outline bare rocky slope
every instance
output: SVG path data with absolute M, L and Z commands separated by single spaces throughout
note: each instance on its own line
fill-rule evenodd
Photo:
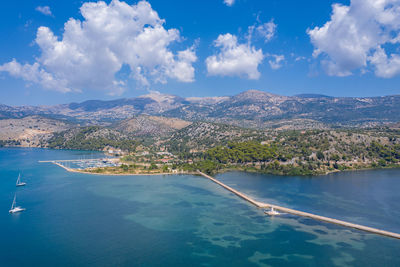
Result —
M 191 124 L 190 122 L 175 118 L 161 117 L 153 116 L 141 115 L 130 119 L 124 120 L 115 124 L 113 128 L 122 132 L 129 135 L 138 136 L 143 136 L 147 135 L 152 136 L 163 136 L 167 134 L 183 128 Z
M 60 132 L 77 126 L 58 120 L 50 119 L 38 116 L 29 116 L 19 119 L 8 119 L 0 120 L 0 140 L 7 144 L 8 142 L 11 145 L 17 145 L 27 147 L 40 147 L 44 143 L 45 143 L 52 137 L 54 133 Z
M 164 137 L 170 136 L 175 132 L 190 125 L 190 122 L 175 118 L 161 117 L 144 115 L 140 115 L 132 118 L 117 122 L 107 126 L 95 125 L 82 125 L 65 121 L 58 119 L 51 119 L 39 116 L 31 116 L 20 118 L 0 120 L 0 146 L 42 147 L 66 148 L 83 149 L 89 149 L 93 147 L 97 149 L 108 146 L 107 144 L 125 148 L 129 143 L 129 149 L 134 147 L 136 140 L 150 139 L 157 140 Z
M 254 90 L 250 90 L 234 96 L 218 97 L 210 97 L 184 98 L 177 96 L 154 93 L 134 98 L 106 101 L 92 100 L 78 103 L 50 106 L 33 106 L 12 107 L 0 104 L 0 119 L 11 118 L 20 118 L 32 115 L 43 115 L 57 119 L 61 118 L 84 125 L 110 125 L 117 121 L 128 119 L 141 114 L 148 115 L 177 118 L 188 121 L 204 121 L 224 123 L 243 127 L 262 128 L 281 128 L 286 129 L 341 127 L 367 127 L 391 123 L 400 122 L 400 95 L 380 97 L 334 97 L 306 94 L 295 96 L 282 96 Z

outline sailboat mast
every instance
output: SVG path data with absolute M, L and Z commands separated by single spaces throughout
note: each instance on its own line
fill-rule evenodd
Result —
M 16 195 L 15 193 L 14 197 L 11 209 L 15 209 L 14 208 L 16 204 Z

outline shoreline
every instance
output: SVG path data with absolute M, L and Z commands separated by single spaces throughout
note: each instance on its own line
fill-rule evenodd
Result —
M 331 174 L 338 173 L 347 172 L 362 171 L 366 171 L 394 169 L 400 169 L 400 165 L 396 165 L 398 166 L 390 166 L 375 168 L 371 167 L 361 168 L 357 168 L 341 170 L 336 170 L 328 171 L 324 173 L 319 173 L 307 175 L 298 175 L 282 174 L 270 172 L 267 172 L 259 171 L 255 169 L 250 169 L 246 170 L 245 168 L 231 168 L 221 169 L 213 173 L 213 175 L 216 175 L 234 171 L 259 174 L 270 175 L 282 176 L 283 177 L 289 176 L 310 177 L 322 177 L 327 176 Z
M 398 166 L 394 166 L 375 168 L 346 169 L 344 170 L 335 170 L 324 173 L 319 174 L 303 175 L 289 175 L 272 173 L 268 172 L 264 172 L 251 169 L 247 170 L 239 168 L 228 168 L 219 170 L 211 174 L 214 175 L 222 174 L 224 173 L 237 171 L 242 172 L 259 174 L 266 175 L 275 175 L 284 177 L 287 176 L 312 177 L 322 177 L 330 175 L 330 174 L 346 172 L 365 171 L 379 170 L 390 169 L 399 169 L 400 165 Z M 56 162 L 51 162 L 54 164 L 70 172 L 85 174 L 101 175 L 110 176 L 142 176 L 147 175 L 145 176 L 160 175 L 178 175 L 185 174 L 194 175 L 198 175 L 197 171 L 190 172 L 186 172 L 182 171 L 174 173 L 170 172 L 150 173 L 146 172 L 140 173 L 106 173 L 108 172 L 100 173 L 92 172 L 80 169 L 75 169 L 66 167 Z
M 164 173 L 101 173 L 89 172 L 84 170 L 78 169 L 69 168 L 64 166 L 63 165 L 56 162 L 51 162 L 54 164 L 64 169 L 69 172 L 85 174 L 99 175 L 108 176 L 147 176 L 166 175 L 181 175 L 186 174 L 193 175 L 197 175 L 199 174 L 194 172 L 190 172 Z
M 347 172 L 360 171 L 377 170 L 394 169 L 400 169 L 400 164 L 393 164 L 395 165 L 387 166 L 373 167 L 369 166 L 361 168 L 348 168 L 341 170 L 337 169 L 328 171 L 322 173 L 302 174 L 287 174 L 276 172 L 267 172 L 255 169 L 237 168 L 224 168 L 211 173 L 213 175 L 221 174 L 232 171 L 238 171 L 250 173 L 262 174 L 267 175 L 288 176 L 311 177 L 321 177 L 329 175 L 335 173 Z M 81 173 L 85 174 L 106 175 L 118 175 L 122 176 L 137 175 L 161 175 L 184 174 L 192 174 L 196 175 L 195 171 L 190 172 L 168 173 L 100 173 L 88 172 L 84 170 L 69 169 L 67 170 L 71 172 Z M 81 151 L 98 153 L 102 153 L 102 151 L 83 150 L 67 149 L 58 149 L 46 147 L 35 147 L 13 146 L 4 146 L 0 148 L 1 149 L 37 149 L 54 150 L 77 151 Z M 63 166 L 59 166 L 65 169 L 67 168 Z

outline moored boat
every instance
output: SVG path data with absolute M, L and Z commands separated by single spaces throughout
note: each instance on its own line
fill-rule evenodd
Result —
M 15 193 L 12 205 L 10 211 L 9 209 L 9 213 L 17 213 L 25 210 L 26 209 L 19 206 L 17 206 L 16 201 L 16 195 Z
M 16 186 L 18 187 L 19 186 L 24 186 L 27 184 L 25 182 L 21 182 L 21 178 L 20 173 L 16 182 Z
M 270 210 L 265 210 L 264 213 L 271 216 L 279 215 L 281 214 L 277 211 L 272 207 L 271 206 Z

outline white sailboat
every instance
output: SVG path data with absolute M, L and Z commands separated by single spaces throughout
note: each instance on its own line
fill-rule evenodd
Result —
M 17 188 L 19 186 L 23 186 L 27 184 L 25 182 L 21 182 L 21 178 L 20 174 L 19 174 L 16 184 Z
M 15 193 L 12 205 L 10 211 L 9 209 L 9 213 L 15 213 L 20 212 L 25 210 L 26 209 L 19 206 L 17 206 L 16 201 L 16 195 Z
M 272 207 L 271 206 L 270 210 L 268 210 L 264 211 L 264 213 L 271 216 L 279 215 L 281 214 L 277 211 Z

